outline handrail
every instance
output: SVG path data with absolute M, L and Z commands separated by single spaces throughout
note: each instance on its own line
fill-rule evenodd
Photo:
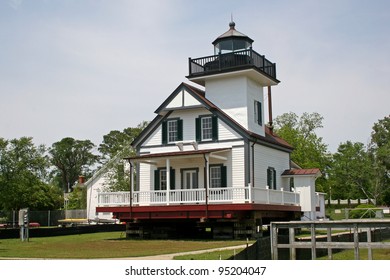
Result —
M 267 59 L 262 55 L 251 49 L 246 50 L 236 51 L 234 52 L 214 55 L 191 59 L 189 59 L 189 76 L 193 76 L 206 74 L 218 71 L 240 67 L 251 66 L 255 67 L 258 70 L 276 79 L 276 65 Z
M 226 187 L 222 188 L 212 188 L 208 189 L 208 197 L 210 203 L 245 203 L 249 202 L 254 203 L 275 204 L 282 205 L 299 205 L 299 193 L 281 190 L 274 190 L 267 188 L 232 187 L 231 187 Z M 143 205 L 180 204 L 205 203 L 206 197 L 205 188 L 201 188 L 199 189 L 180 189 L 170 190 L 168 193 L 166 190 L 158 191 L 134 191 L 132 199 L 133 205 Z M 130 192 L 101 192 L 98 196 L 98 204 L 101 205 L 124 206 L 129 204 L 130 200 Z

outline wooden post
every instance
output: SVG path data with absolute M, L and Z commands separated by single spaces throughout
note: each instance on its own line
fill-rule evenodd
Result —
M 367 231 L 367 243 L 369 244 L 368 251 L 368 260 L 372 260 L 373 259 L 372 252 L 371 241 L 372 243 L 371 227 L 369 227 Z
M 311 223 L 311 250 L 312 260 L 315 260 L 316 258 L 316 239 L 315 228 L 315 224 L 313 223 Z
M 327 230 L 327 242 L 332 242 L 331 229 L 331 227 L 328 227 Z M 328 249 L 328 259 L 331 260 L 333 259 L 332 250 L 332 249 L 330 246 Z
M 169 205 L 170 197 L 169 198 L 170 192 L 170 180 L 171 182 L 170 173 L 170 160 L 168 157 L 166 160 L 166 201 L 167 205 Z
M 291 247 L 290 248 L 290 260 L 296 260 L 296 249 L 293 245 L 295 241 L 295 229 L 296 228 L 293 227 L 289 228 L 289 243 Z
M 359 239 L 358 226 L 356 222 L 353 227 L 354 237 L 354 252 L 355 260 L 359 260 L 360 259 L 359 252 Z
M 278 230 L 276 225 L 272 223 L 271 224 L 271 259 L 274 260 L 278 260 Z

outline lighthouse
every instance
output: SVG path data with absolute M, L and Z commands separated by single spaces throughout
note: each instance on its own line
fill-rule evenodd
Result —
M 266 125 L 270 127 L 272 133 L 272 113 L 271 86 L 277 85 L 279 81 L 276 77 L 276 64 L 271 62 L 262 55 L 253 50 L 252 46 L 253 40 L 246 35 L 236 30 L 234 21 L 229 23 L 229 29 L 213 41 L 214 49 L 213 55 L 193 59 L 189 57 L 189 75 L 186 77 L 191 81 L 205 87 L 206 98 L 216 104 L 228 115 L 247 130 L 265 137 Z M 268 124 L 264 118 L 264 109 L 266 105 L 264 102 L 264 95 L 266 90 L 268 94 L 268 113 L 269 111 Z

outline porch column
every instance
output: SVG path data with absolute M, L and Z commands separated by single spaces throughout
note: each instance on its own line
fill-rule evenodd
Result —
M 130 176 L 131 184 L 131 192 L 134 192 L 135 191 L 134 186 L 134 163 L 130 161 L 130 174 L 131 178 Z
M 168 157 L 166 160 L 166 201 L 167 205 L 169 205 L 169 201 L 170 201 L 169 197 L 170 191 L 170 160 Z
M 130 195 L 129 199 L 130 209 L 130 219 L 132 219 L 133 196 L 134 188 L 134 169 L 133 162 L 129 160 L 130 168 Z
M 206 213 L 206 219 L 208 219 L 208 207 L 209 189 L 210 176 L 209 173 L 209 154 L 204 154 L 205 164 L 205 195 Z

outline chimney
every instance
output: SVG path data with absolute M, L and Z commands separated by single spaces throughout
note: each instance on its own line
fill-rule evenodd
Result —
M 85 177 L 81 175 L 80 175 L 78 179 L 78 184 L 83 185 L 84 185 L 85 181 Z

